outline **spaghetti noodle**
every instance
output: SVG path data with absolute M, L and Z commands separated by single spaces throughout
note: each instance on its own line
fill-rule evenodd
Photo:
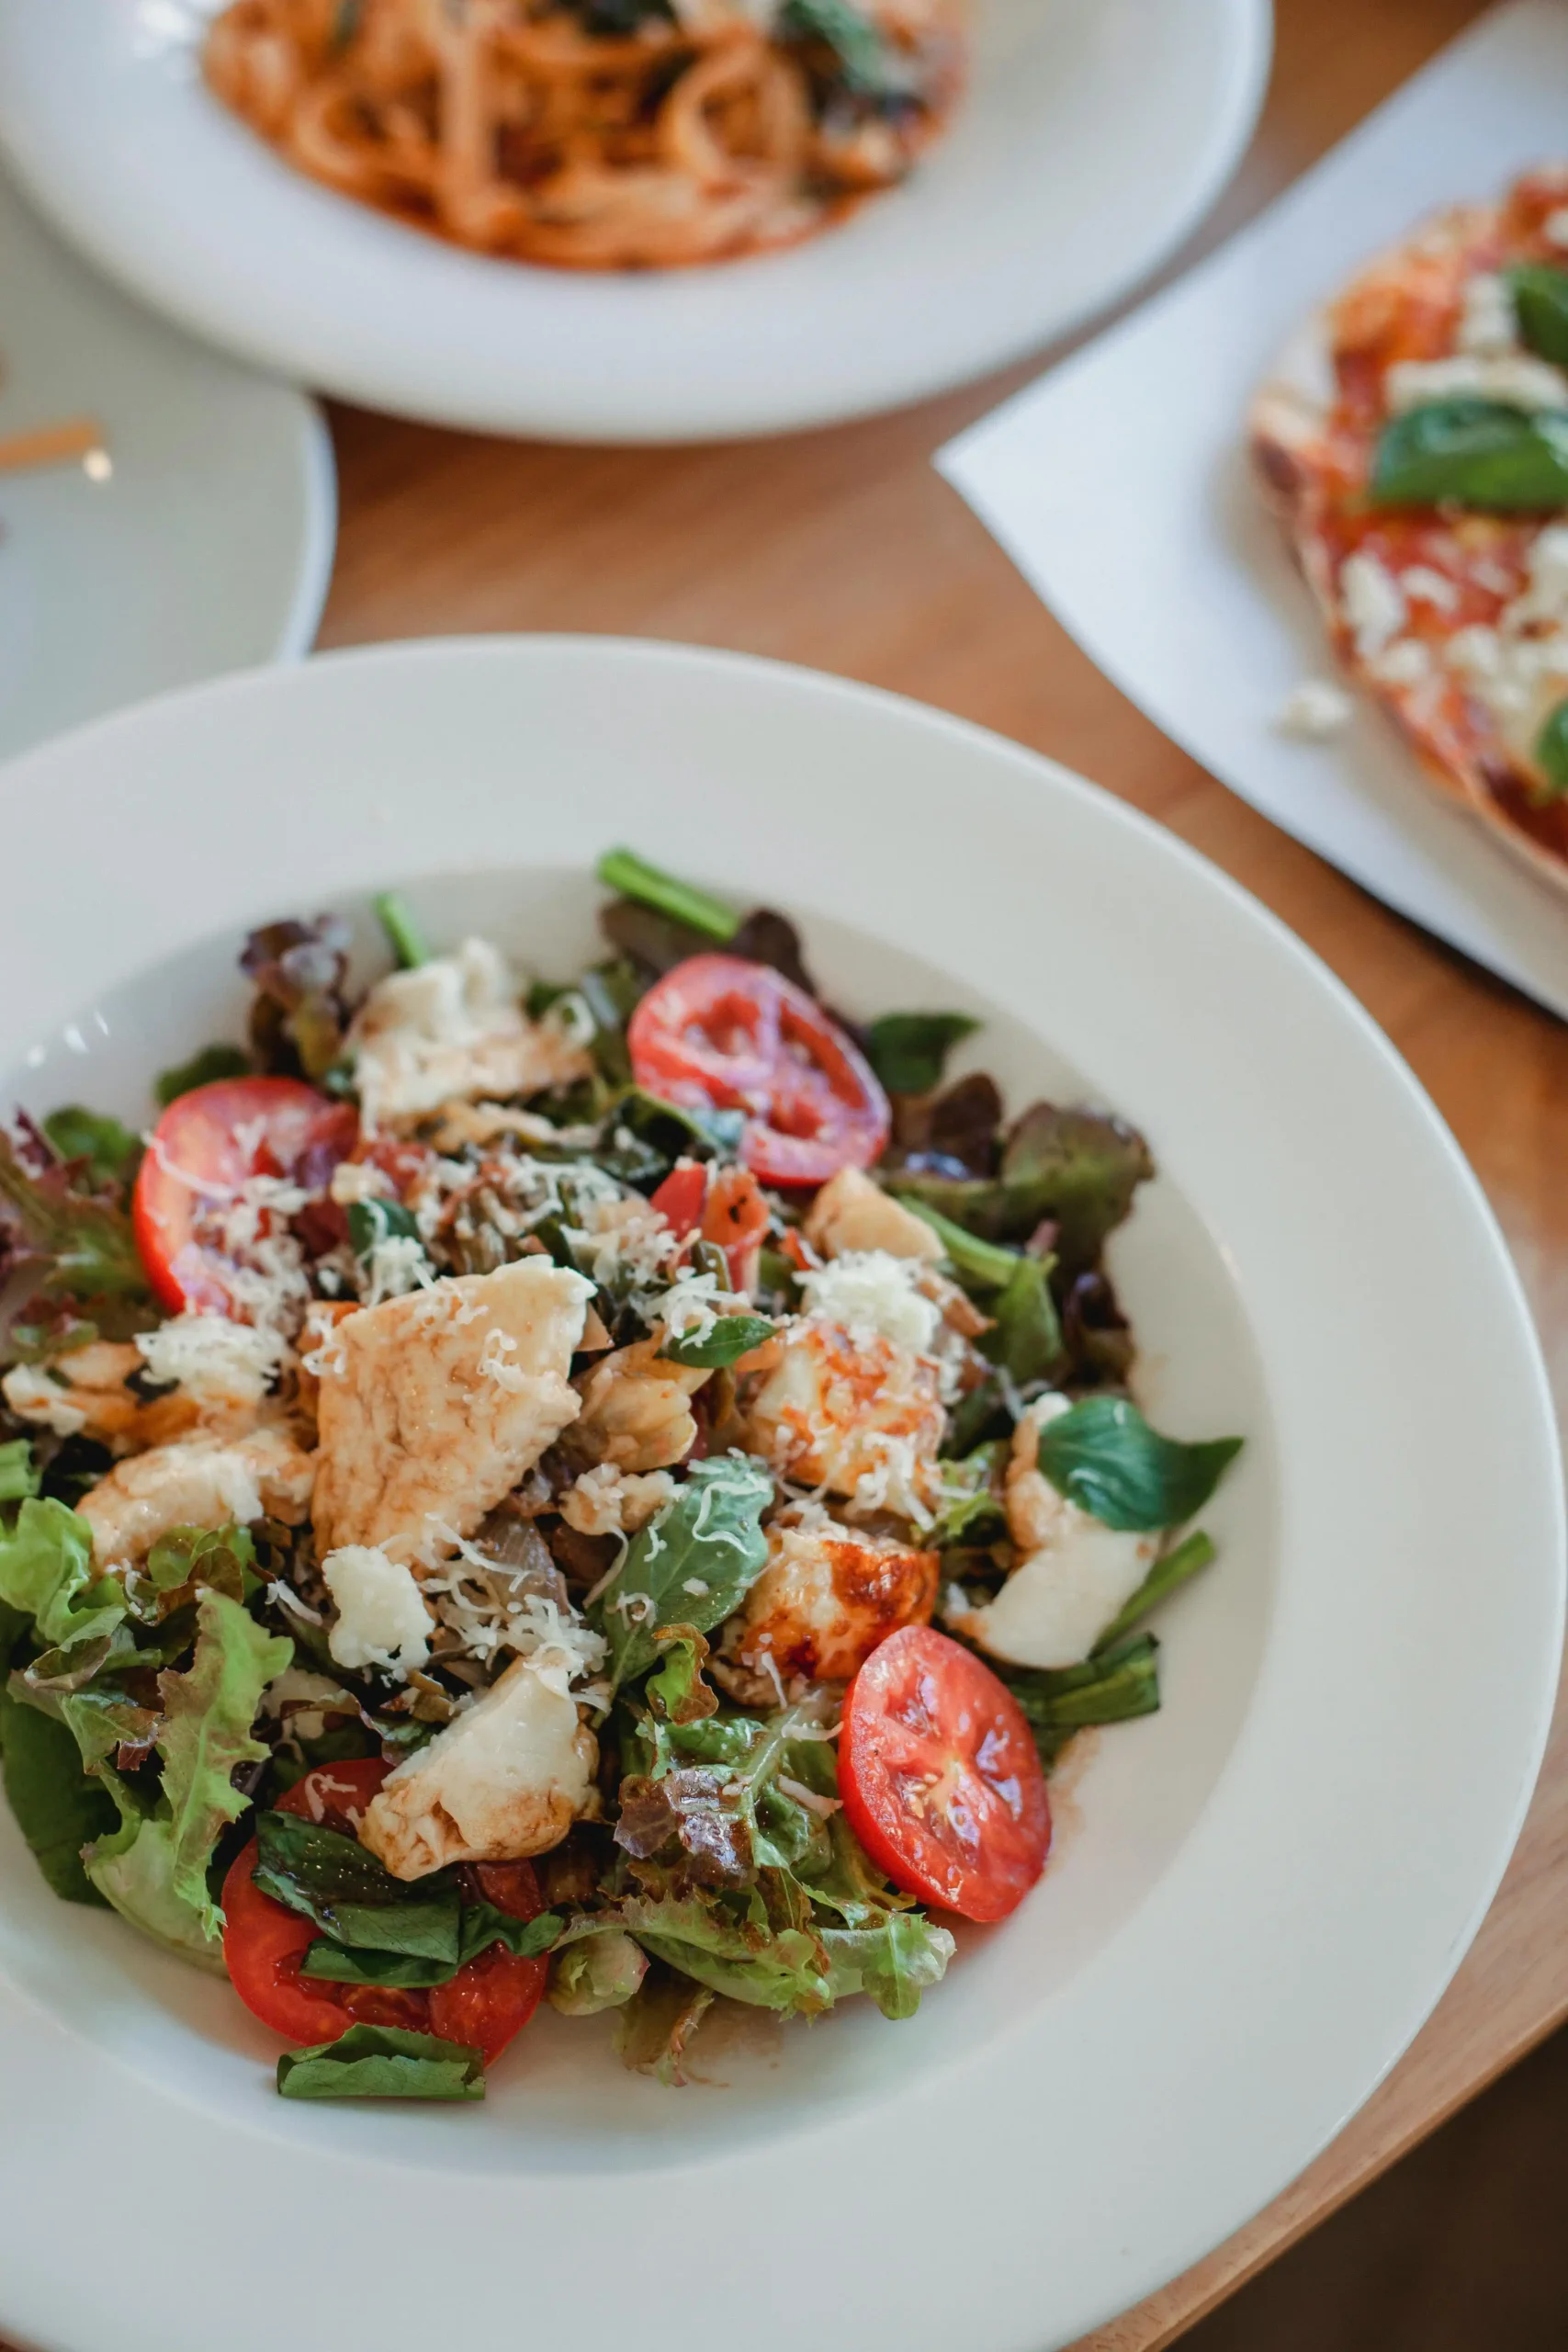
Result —
M 299 168 L 330 187 L 479 252 L 571 268 L 674 267 L 788 245 L 839 219 L 867 195 L 899 181 L 942 123 L 961 84 L 964 51 L 949 0 L 234 0 L 212 25 L 203 62 L 213 92 Z

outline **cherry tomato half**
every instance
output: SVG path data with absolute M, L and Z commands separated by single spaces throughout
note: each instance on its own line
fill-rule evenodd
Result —
M 1052 1837 L 1045 1780 L 1027 1722 L 1009 1690 L 973 1653 L 927 1626 L 907 1626 L 884 1640 L 855 1677 L 846 1695 L 840 1747 L 840 1789 L 848 1822 L 872 1859 L 905 1892 L 979 1922 L 1008 1917 L 1042 1874 Z
M 748 1169 L 732 1167 L 716 1173 L 707 1197 L 702 1225 L 703 1238 L 725 1249 L 731 1286 L 736 1293 L 750 1292 L 756 1287 L 761 1242 L 772 1222 L 772 1215 L 755 1175 Z
M 548 1962 L 543 1958 L 519 1959 L 498 1943 L 464 1966 L 448 1984 L 429 1990 L 347 1985 L 301 1975 L 303 1956 L 320 1933 L 311 1922 L 259 1891 L 253 1882 L 259 1847 L 252 1838 L 230 1868 L 223 1889 L 225 1961 L 239 1997 L 263 2022 L 290 2040 L 316 2044 L 336 2040 L 356 2021 L 431 2032 L 480 2050 L 486 2064 L 493 2062 L 533 2015 L 544 1992 Z M 351 1835 L 391 1767 L 374 1758 L 315 1768 L 280 1800 L 278 1808 Z M 542 1909 L 536 1876 L 529 1861 L 477 1866 L 471 1875 L 480 1896 L 509 1915 L 528 1920 Z
M 132 1208 L 135 1239 L 153 1289 L 162 1304 L 175 1313 L 187 1309 L 227 1312 L 231 1305 L 226 1259 L 220 1249 L 197 1238 L 197 1219 L 257 1173 L 288 1176 L 319 1187 L 357 1140 L 358 1116 L 350 1105 L 333 1102 L 302 1081 L 260 1077 L 212 1082 L 178 1097 L 163 1114 L 137 1176 Z
M 818 1185 L 845 1166 L 868 1167 L 881 1156 L 890 1130 L 890 1107 L 879 1081 L 852 1042 L 805 991 L 768 967 L 715 952 L 680 963 L 645 994 L 631 1015 L 626 1036 L 637 1084 L 683 1107 L 739 1109 L 748 1114 L 740 1158 L 763 1182 L 779 1185 Z
M 674 1168 L 651 1194 L 649 1205 L 661 1215 L 677 1236 L 682 1238 L 702 1222 L 707 1190 L 707 1169 L 697 1162 L 685 1162 Z

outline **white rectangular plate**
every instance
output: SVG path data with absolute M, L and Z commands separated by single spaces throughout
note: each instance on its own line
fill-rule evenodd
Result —
M 1243 424 L 1250 393 L 1297 322 L 1379 248 L 1444 203 L 1490 195 L 1525 166 L 1568 151 L 1568 10 L 1556 0 L 1510 0 L 1439 55 L 1258 220 L 1175 287 L 940 452 L 937 461 L 1044 599 L 1110 677 L 1172 738 L 1236 793 L 1379 897 L 1568 1018 L 1568 904 L 1426 782 L 1390 721 L 1370 707 L 1331 742 L 1307 745 L 1280 735 L 1275 718 L 1291 687 L 1332 667 L 1308 594 L 1249 479 Z

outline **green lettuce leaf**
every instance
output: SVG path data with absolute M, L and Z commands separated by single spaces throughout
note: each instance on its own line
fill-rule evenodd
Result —
M 141 1138 L 113 1117 L 97 1114 L 80 1105 L 65 1105 L 52 1112 L 41 1123 L 44 1134 L 64 1162 L 85 1161 L 91 1182 L 104 1186 L 128 1182 L 141 1157 Z
M 864 1992 L 889 2020 L 904 2019 L 916 2014 L 922 1992 L 942 1980 L 956 1948 L 953 1934 L 917 1911 L 889 1912 L 878 1926 L 855 1928 L 826 1928 L 821 1935 L 829 1961 L 829 1985 L 834 2000 Z
M 589 1613 L 608 1642 L 607 1674 L 616 1689 L 654 1663 L 660 1654 L 659 1629 L 677 1625 L 705 1634 L 732 1614 L 763 1567 L 767 1550 L 760 1516 L 773 1498 L 773 1479 L 759 1463 L 730 1453 L 696 1462 L 674 1498 L 634 1538 L 619 1574 Z
M 0 1443 L 0 1504 L 6 1504 L 38 1496 L 40 1478 L 33 1462 L 31 1443 L 24 1438 Z
M 557 1955 L 552 1965 L 547 1997 L 560 2013 L 574 2016 L 592 2015 L 626 2006 L 637 1993 L 648 1969 L 647 1958 L 630 1935 L 616 1927 L 590 1934 Z
M 649 2074 L 668 2087 L 686 2083 L 685 2060 L 693 2040 L 716 1997 L 714 1991 L 673 1971 L 657 1965 L 649 1969 L 635 1994 L 617 2012 L 615 2047 L 626 2068 Z
M 277 2089 L 283 2097 L 297 2098 L 395 2098 L 439 2100 L 480 2099 L 486 2091 L 482 2058 L 478 2050 L 428 2034 L 374 2025 L 355 2024 L 335 2041 L 285 2054 L 277 2063 Z
M 1066 1356 L 1060 1322 L 1048 1282 L 1054 1260 L 1031 1256 L 1018 1258 L 1007 1284 L 989 1306 L 994 1326 L 976 1341 L 978 1351 L 1008 1374 L 1017 1388 L 1058 1375 L 1065 1364 Z
M 1110 1232 L 1126 1217 L 1137 1186 L 1154 1174 L 1154 1164 L 1144 1139 L 1127 1125 L 1106 1114 L 1040 1103 L 1023 1113 L 1010 1132 L 997 1175 L 960 1178 L 899 1170 L 896 1185 L 909 1206 L 925 1202 L 969 1232 L 996 1242 L 1026 1242 L 1045 1219 L 1055 1224 L 1055 1251 L 1067 1280 L 1096 1261 Z
M 35 1619 L 39 1641 L 49 1647 L 67 1647 L 111 1632 L 126 1616 L 124 1595 L 112 1578 L 96 1579 L 92 1572 L 92 1531 L 88 1521 L 56 1499 L 29 1498 L 22 1501 L 8 1532 L 0 1531 L 0 1600 Z
M 178 1859 L 171 1822 L 152 1812 L 143 1812 L 118 1776 L 104 1769 L 101 1779 L 120 1805 L 120 1827 L 111 1836 L 101 1838 L 84 1850 L 83 1860 L 92 1885 L 128 1922 L 165 1949 L 214 1973 L 224 1973 L 221 1940 L 205 1926 L 204 1913 L 211 1905 L 197 1907 L 174 1886 Z
M 1203 1507 L 1245 1442 L 1238 1436 L 1195 1443 L 1170 1439 L 1154 1430 L 1130 1399 L 1096 1395 L 1084 1399 L 1043 1426 L 1040 1433 L 1039 1465 L 1043 1474 L 1062 1495 L 1110 1528 L 1125 1531 L 1153 1531 L 1181 1525 Z
M 0 1687 L 0 1776 L 14 1816 L 49 1885 L 59 1897 L 71 1902 L 101 1905 L 107 1899 L 90 1882 L 81 1858 L 83 1847 L 111 1831 L 118 1816 L 113 1802 L 101 1784 L 85 1774 L 73 1735 L 65 1725 Z
M 243 1765 L 264 1762 L 270 1752 L 251 1732 L 264 1691 L 293 1659 L 292 1641 L 268 1634 L 228 1595 L 209 1589 L 199 1599 L 195 1657 L 187 1673 L 160 1673 L 159 1690 L 164 1717 L 155 1743 L 164 1765 L 163 1796 L 168 1817 L 172 1855 L 171 1891 L 196 1907 L 209 1936 L 221 1930 L 221 1913 L 208 1894 L 207 1871 L 221 1831 L 244 1812 L 250 1800 L 234 1786 L 233 1774 Z
M 118 1206 L 75 1189 L 63 1164 L 37 1173 L 26 1166 L 10 1136 L 0 1130 L 0 1222 L 9 1221 L 26 1248 L 48 1262 L 39 1267 L 39 1290 L 44 1295 L 151 1307 L 151 1296 L 128 1216 Z M 132 1317 L 127 1329 L 141 1328 L 140 1317 Z

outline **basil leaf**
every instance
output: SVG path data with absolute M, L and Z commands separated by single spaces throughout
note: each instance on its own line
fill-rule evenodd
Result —
M 633 1540 L 619 1574 L 595 1604 L 591 1618 L 608 1641 L 608 1674 L 615 1689 L 646 1669 L 659 1656 L 658 1630 L 662 1623 L 706 1634 L 732 1614 L 761 1570 L 768 1554 L 760 1517 L 773 1497 L 773 1478 L 761 1464 L 742 1455 L 728 1453 L 696 1462 L 674 1498 Z
M 1199 1529 L 1156 1561 L 1146 1577 L 1100 1636 L 1093 1655 L 1098 1656 L 1112 1648 L 1134 1626 L 1216 1557 L 1216 1548 L 1210 1537 Z
M 423 1243 L 417 1223 L 411 1211 L 396 1201 L 378 1197 L 351 1203 L 346 1213 L 351 1245 L 356 1258 L 367 1260 L 378 1245 L 390 1239 L 412 1239 Z
M 94 1182 L 111 1184 L 129 1179 L 141 1157 L 141 1138 L 113 1117 L 97 1114 L 80 1105 L 64 1105 L 50 1114 L 41 1123 L 45 1135 L 64 1162 L 85 1160 Z
M 456 1968 L 460 1959 L 460 1903 L 456 1881 L 444 1872 L 411 1883 L 392 1877 L 358 1840 L 277 1809 L 259 1813 L 255 1826 L 259 1850 L 254 1883 L 264 1892 L 310 1920 L 339 1943 L 351 1948 L 409 1954 Z
M 282 2096 L 294 2098 L 394 2098 L 453 2100 L 483 2098 L 485 2087 L 482 2056 L 478 2050 L 428 2034 L 379 2026 L 355 2024 L 337 2041 L 282 2055 L 277 2065 L 277 2089 Z
M 432 1988 L 450 1982 L 463 1966 L 499 1942 L 519 1958 L 537 1957 L 549 1950 L 564 1924 L 558 1915 L 546 1913 L 525 1923 L 485 1903 L 463 1906 L 458 1957 L 454 1962 L 389 1950 L 350 1948 L 325 1935 L 310 1946 L 301 1964 L 301 1973 L 328 1981 L 400 1988 Z
M 891 1093 L 925 1094 L 941 1086 L 949 1050 L 981 1026 L 978 1021 L 964 1013 L 934 1012 L 885 1014 L 871 1023 L 863 1037 L 865 1056 L 885 1088 Z
M 1090 1396 L 1044 1425 L 1040 1431 L 1039 1467 L 1063 1496 L 1111 1528 L 1127 1531 L 1158 1530 L 1185 1523 L 1210 1499 L 1224 1471 L 1244 1444 L 1239 1437 L 1191 1443 L 1168 1438 L 1152 1429 L 1130 1399 Z
M 1430 506 L 1450 503 L 1486 512 L 1551 511 L 1568 503 L 1568 410 L 1528 413 L 1498 401 L 1466 396 L 1425 403 L 1391 419 L 1380 434 L 1370 492 L 1373 504 Z
M 606 888 L 669 917 L 723 945 L 730 943 L 739 927 L 739 920 L 729 908 L 700 889 L 658 869 L 624 846 L 606 851 L 596 866 L 597 877 Z
M 1568 272 L 1544 263 L 1520 265 L 1506 273 L 1522 342 L 1532 351 L 1555 365 L 1568 367 Z
M 213 1044 L 200 1050 L 188 1061 L 160 1073 L 154 1082 L 154 1094 L 161 1107 L 166 1108 L 182 1095 L 217 1080 L 250 1075 L 253 1066 L 251 1056 L 242 1048 L 225 1044 Z
M 39 1476 L 33 1463 L 30 1441 L 23 1439 L 0 1443 L 0 1504 L 36 1497 L 39 1492 Z
M 1158 1711 L 1160 1703 L 1156 1639 L 1143 1634 L 1097 1653 L 1083 1664 L 1061 1669 L 1007 1669 L 993 1660 L 988 1663 L 1012 1694 L 1030 1724 L 1043 1765 L 1049 1770 L 1075 1733 L 1087 1726 L 1130 1720 Z
M 1534 756 L 1544 775 L 1544 782 L 1532 785 L 1531 797 L 1539 805 L 1548 804 L 1568 795 L 1568 699 L 1555 706 L 1540 730 L 1534 747 Z
M 972 1288 L 985 1290 L 1001 1289 L 1010 1281 L 1020 1262 L 1020 1252 L 978 1238 L 917 1194 L 901 1190 L 895 1182 L 895 1195 L 933 1230 L 942 1244 L 945 1255 L 960 1281 Z
M 1063 1368 L 1065 1354 L 1062 1329 L 1049 1285 L 1052 1260 L 1034 1257 L 1018 1257 L 1007 1286 L 990 1306 L 995 1326 L 976 1341 L 977 1351 L 1010 1375 L 1016 1386 L 1054 1376 Z
M 400 892 L 387 891 L 376 895 L 371 901 L 373 909 L 400 968 L 416 968 L 431 960 L 429 949 L 415 918 Z
M 667 1339 L 659 1352 L 661 1357 L 688 1367 L 725 1368 L 773 1335 L 775 1325 L 768 1318 L 748 1314 L 720 1317 L 705 1337 L 673 1337 Z

